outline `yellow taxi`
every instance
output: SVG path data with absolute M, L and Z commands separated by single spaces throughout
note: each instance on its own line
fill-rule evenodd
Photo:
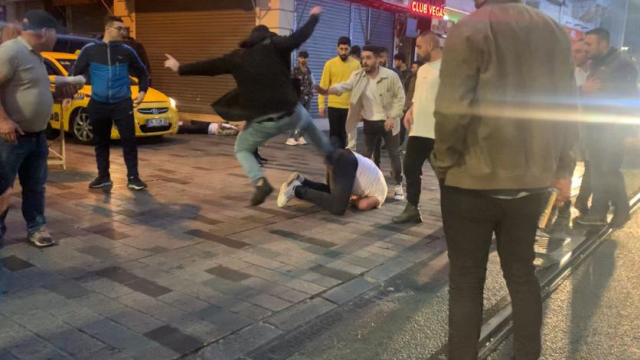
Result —
M 177 133 L 179 121 L 175 101 L 153 88 L 149 88 L 144 101 L 140 106 L 134 109 L 136 137 L 158 137 Z M 94 137 L 87 109 L 91 93 L 90 80 L 76 95 L 70 107 L 62 111 L 62 104 L 54 104 L 50 121 L 50 127 L 55 130 L 63 128 L 65 132 L 72 134 L 74 138 L 83 143 L 91 143 Z M 51 79 L 55 76 L 68 76 L 69 72 L 77 59 L 77 54 L 73 54 L 57 52 L 42 52 L 48 73 Z M 132 78 L 131 92 L 134 99 L 138 94 L 137 81 Z M 112 129 L 111 138 L 116 139 L 121 138 L 115 125 Z

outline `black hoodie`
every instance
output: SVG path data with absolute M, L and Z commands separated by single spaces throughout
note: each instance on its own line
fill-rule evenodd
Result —
M 284 37 L 268 31 L 253 31 L 251 35 L 240 44 L 240 48 L 220 58 L 180 66 L 179 71 L 180 76 L 195 75 L 215 76 L 225 74 L 232 74 L 237 84 L 238 88 L 214 103 L 214 109 L 226 120 L 250 120 L 270 114 L 291 112 L 298 104 L 298 94 L 291 80 L 290 67 L 291 52 L 301 46 L 312 34 L 315 27 L 319 20 L 319 16 L 315 15 L 310 17 L 307 23 L 289 36 Z

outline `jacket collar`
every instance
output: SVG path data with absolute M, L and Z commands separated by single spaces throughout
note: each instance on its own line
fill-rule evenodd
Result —
M 378 83 L 384 79 L 385 79 L 389 78 L 390 74 L 391 72 L 392 74 L 392 70 L 382 66 L 380 66 L 379 71 L 377 83 L 378 81 Z M 361 69 L 361 71 L 360 76 L 364 78 L 364 77 L 368 77 L 368 74 L 363 70 L 365 69 Z
M 607 53 L 593 62 L 594 67 L 599 67 L 604 65 L 617 58 L 620 54 L 617 49 L 613 48 L 611 48 Z

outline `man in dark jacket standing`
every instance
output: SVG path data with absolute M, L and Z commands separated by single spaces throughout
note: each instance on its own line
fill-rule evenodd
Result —
M 266 26 L 260 25 L 253 29 L 249 37 L 240 44 L 240 48 L 220 58 L 184 65 L 169 55 L 164 65 L 182 76 L 193 75 L 215 76 L 225 74 L 232 74 L 238 86 L 236 96 L 230 105 L 238 118 L 233 120 L 248 120 L 248 127 L 238 136 L 235 147 L 236 157 L 253 183 L 256 189 L 251 201 L 252 207 L 262 204 L 273 190 L 253 154 L 254 150 L 272 137 L 298 128 L 307 135 L 316 146 L 327 156 L 333 149 L 326 138 L 315 126 L 311 117 L 304 107 L 299 104 L 298 90 L 294 87 L 290 71 L 291 52 L 301 46 L 312 34 L 315 27 L 319 20 L 322 9 L 315 6 L 311 11 L 308 22 L 290 36 L 284 37 L 271 32 Z
M 576 91 L 570 41 L 563 27 L 538 11 L 515 0 L 474 0 L 478 10 L 454 25 L 447 39 L 440 75 L 441 82 L 436 102 L 435 147 L 431 163 L 442 182 L 441 193 L 442 216 L 450 263 L 449 318 L 449 360 L 477 360 L 483 309 L 483 290 L 492 238 L 495 233 L 500 262 L 512 302 L 513 309 L 515 358 L 521 360 L 538 359 L 541 350 L 542 305 L 540 287 L 533 262 L 535 258 L 534 245 L 538 223 L 547 188 L 553 183 L 560 189 L 559 201 L 565 201 L 569 196 L 571 173 L 575 162 L 571 153 L 577 139 L 577 126 L 561 121 L 577 111 Z M 557 99 L 564 99 L 566 104 L 557 104 Z
M 612 226 L 618 228 L 623 227 L 630 219 L 630 210 L 626 190 L 624 178 L 620 170 L 623 162 L 625 151 L 625 139 L 628 127 L 624 125 L 603 123 L 589 123 L 586 127 L 586 145 L 593 196 L 592 201 L 592 206 L 587 214 L 581 216 L 575 220 L 584 225 L 606 225 L 608 212 L 611 205 L 614 209 L 614 215 L 611 221 Z M 584 98 L 598 101 L 585 101 L 585 109 L 599 111 L 606 114 L 612 111 L 616 103 L 631 99 L 636 100 L 638 95 L 637 84 L 638 72 L 635 64 L 610 45 L 610 35 L 606 29 L 598 28 L 588 32 L 584 42 L 592 64 L 590 72 L 586 83 L 581 87 Z M 590 103 L 597 103 L 596 107 L 589 106 Z
M 114 123 L 118 129 L 121 139 L 125 163 L 127 168 L 128 188 L 136 190 L 146 189 L 147 185 L 140 180 L 138 169 L 138 156 L 133 112 L 135 107 L 139 106 L 144 100 L 148 86 L 148 76 L 147 69 L 138 56 L 135 50 L 122 42 L 125 28 L 122 18 L 108 15 L 105 20 L 105 31 L 102 42 L 93 42 L 85 46 L 81 51 L 71 71 L 73 76 L 90 74 L 92 89 L 91 100 L 88 106 L 88 110 L 95 138 L 95 149 L 98 171 L 98 177 L 88 186 L 93 189 L 113 186 L 109 169 L 110 144 L 112 127 Z M 132 101 L 130 72 L 138 78 L 139 92 Z

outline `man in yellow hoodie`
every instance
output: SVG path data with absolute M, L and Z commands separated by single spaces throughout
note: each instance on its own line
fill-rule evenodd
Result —
M 351 41 L 348 37 L 342 36 L 338 41 L 338 56 L 332 59 L 328 60 L 325 64 L 320 84 L 321 88 L 328 89 L 337 84 L 345 82 L 349 79 L 352 73 L 360 69 L 360 63 L 349 56 L 351 45 Z M 347 143 L 346 123 L 350 104 L 350 92 L 346 92 L 341 95 L 328 95 L 328 115 L 330 126 L 330 137 L 339 138 L 342 145 Z M 318 100 L 319 114 L 321 118 L 325 118 L 327 114 L 325 106 L 325 95 L 319 95 Z

